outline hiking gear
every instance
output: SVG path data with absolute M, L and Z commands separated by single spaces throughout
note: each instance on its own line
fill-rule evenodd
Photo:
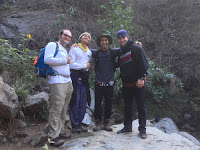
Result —
M 58 147 L 64 144 L 65 143 L 62 139 L 61 141 L 60 138 L 56 137 L 58 138 L 56 138 L 52 140 L 54 142 L 50 143 L 51 146 Z
M 100 45 L 100 41 L 102 37 L 106 37 L 108 39 L 109 43 L 110 46 L 112 43 L 112 37 L 106 34 L 101 34 L 103 35 L 99 35 L 96 40 L 96 43 L 99 47 Z
M 81 132 L 88 132 L 88 129 L 84 128 L 80 125 L 79 127 Z
M 71 134 L 70 133 L 62 132 L 64 133 L 60 133 L 59 138 L 64 139 L 70 139 L 71 138 Z
M 58 72 L 54 70 L 48 65 L 44 63 L 44 59 L 45 49 L 47 47 L 42 48 L 39 52 L 38 55 L 35 59 L 33 64 L 35 67 L 36 72 L 37 76 L 44 78 L 47 78 L 48 74 L 49 75 L 55 76 L 58 75 Z M 57 55 L 58 51 L 58 43 L 56 42 L 55 41 L 56 45 L 56 50 L 54 56 L 55 57 Z
M 107 119 L 104 121 L 104 130 L 109 131 L 110 132 L 114 130 L 110 127 L 109 122 L 111 120 Z
M 99 131 L 103 129 L 103 125 L 101 120 L 96 120 L 95 123 L 96 125 L 93 129 L 94 132 Z
M 118 131 L 117 130 L 117 134 L 125 133 L 132 132 L 132 128 L 130 128 L 124 127 L 124 128 Z
M 146 131 L 144 130 L 145 131 L 140 131 L 140 133 L 139 134 L 142 139 L 146 139 L 147 137 Z

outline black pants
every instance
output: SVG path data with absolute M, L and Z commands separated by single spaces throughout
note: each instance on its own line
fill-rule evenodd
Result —
M 133 97 L 135 97 L 137 106 L 138 113 L 139 125 L 138 129 L 139 131 L 146 130 L 145 125 L 146 127 L 146 112 L 145 95 L 145 87 L 139 88 L 135 86 L 130 88 L 124 87 L 122 88 L 122 92 L 124 100 L 124 126 L 128 128 L 132 128 L 133 112 Z
M 111 114 L 112 110 L 112 102 L 113 90 L 113 86 L 100 86 L 95 84 L 95 120 L 102 120 L 102 104 L 103 96 L 105 100 L 104 113 L 104 120 L 109 119 L 110 119 Z

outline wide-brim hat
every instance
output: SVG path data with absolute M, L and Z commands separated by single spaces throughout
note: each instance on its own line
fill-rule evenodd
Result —
M 100 40 L 103 36 L 104 37 L 108 38 L 109 44 L 110 46 L 112 43 L 112 37 L 106 34 L 102 34 L 98 36 L 96 40 L 96 43 L 99 47 L 100 45 Z

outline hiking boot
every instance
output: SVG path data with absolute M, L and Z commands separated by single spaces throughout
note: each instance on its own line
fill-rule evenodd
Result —
M 139 134 L 142 139 L 146 139 L 147 137 L 146 131 L 140 131 Z
M 52 140 L 51 139 L 52 143 L 50 143 L 51 146 L 58 147 L 64 144 L 65 143 L 62 139 L 61 141 L 58 137 L 56 138 Z
M 110 132 L 114 130 L 110 127 L 109 123 L 109 119 L 108 119 L 104 121 L 104 130 L 109 131 Z
M 72 127 L 72 128 L 71 132 L 74 133 L 80 133 L 81 132 L 81 128 L 80 130 L 79 126 L 76 126 Z
M 70 139 L 71 137 L 70 133 L 63 132 L 59 134 L 59 138 L 64 139 Z
M 130 128 L 124 127 L 124 128 L 118 131 L 117 130 L 117 134 L 125 133 L 132 132 L 132 128 Z
M 80 132 L 88 132 L 88 129 L 83 128 L 81 125 L 79 126 Z
M 48 136 L 47 135 L 42 133 L 43 132 L 41 132 L 37 134 L 32 138 L 31 145 L 33 145 L 35 147 L 40 147 L 44 145 L 46 145 L 44 144 L 48 142 Z
M 93 130 L 94 132 L 99 131 L 103 129 L 103 126 L 101 121 L 96 121 L 96 127 L 93 128 Z

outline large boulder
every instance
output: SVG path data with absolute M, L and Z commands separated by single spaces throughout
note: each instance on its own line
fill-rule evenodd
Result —
M 16 115 L 19 109 L 19 105 L 18 96 L 16 94 L 14 89 L 9 86 L 9 85 L 4 83 L 2 79 L 2 77 L 0 77 L 0 118 L 4 118 L 8 119 L 15 118 Z
M 199 150 L 200 146 L 191 141 L 179 134 L 175 133 L 169 134 L 165 133 L 148 123 L 147 128 L 147 132 L 148 136 L 147 139 L 141 139 L 138 135 L 138 120 L 134 120 L 132 125 L 133 131 L 132 133 L 122 134 L 117 134 L 116 132 L 121 129 L 122 129 L 124 125 L 122 124 L 117 125 L 113 125 L 113 132 L 109 132 L 102 130 L 98 132 L 92 132 L 94 136 L 90 136 L 85 138 L 81 138 L 73 140 L 67 141 L 62 147 L 63 149 L 72 150 L 78 149 L 81 150 L 98 150 L 102 149 L 117 150 Z
M 29 95 L 27 99 L 25 101 L 25 105 L 26 109 L 30 110 L 32 112 L 37 112 L 41 111 L 41 110 L 45 103 L 47 103 L 49 98 L 48 94 L 45 92 L 40 92 L 40 93 L 33 95 Z
M 164 118 L 162 119 L 158 122 L 155 122 L 153 123 L 155 127 L 168 134 L 175 133 L 179 133 L 179 130 L 175 123 L 171 120 L 173 119 L 168 118 Z

